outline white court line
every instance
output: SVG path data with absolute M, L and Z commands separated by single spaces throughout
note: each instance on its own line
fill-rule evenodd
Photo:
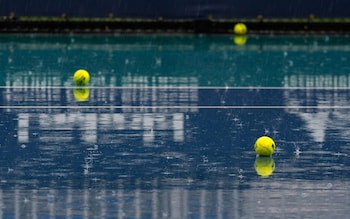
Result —
M 241 87 L 219 86 L 124 86 L 116 87 L 94 86 L 88 86 L 84 87 L 72 86 L 0 86 L 0 89 L 73 89 L 77 88 L 100 89 L 104 89 L 108 90 L 109 89 L 113 90 L 136 89 L 176 89 L 180 90 L 183 89 L 212 90 L 218 90 L 216 89 L 223 90 L 350 90 L 350 87 L 257 87 L 253 86 Z
M 17 106 L 11 105 L 9 106 L 0 106 L 0 109 L 350 109 L 350 105 L 348 106 L 291 106 L 82 106 L 76 105 L 60 106 Z

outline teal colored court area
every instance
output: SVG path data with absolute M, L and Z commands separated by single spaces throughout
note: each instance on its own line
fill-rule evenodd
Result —
M 349 130 L 350 88 L 350 38 L 346 36 L 281 36 L 179 35 L 162 35 L 0 35 L 0 217 L 5 218 L 255 218 L 345 218 L 349 215 L 350 145 Z M 257 138 L 264 135 L 272 137 L 278 146 L 272 157 L 257 157 L 253 147 Z M 73 75 L 77 69 L 87 69 L 91 77 L 88 86 L 74 86 Z
M 157 35 L 86 36 L 28 35 L 1 35 L 0 62 L 2 67 L 0 84 L 4 86 L 74 86 L 72 76 L 77 69 L 82 68 L 87 69 L 91 75 L 90 86 L 96 87 L 161 86 L 183 86 L 200 87 L 204 86 L 231 87 L 341 87 L 348 86 L 348 76 L 350 65 L 348 61 L 350 38 L 339 36 L 258 36 L 250 35 L 246 36 L 190 35 L 171 36 Z

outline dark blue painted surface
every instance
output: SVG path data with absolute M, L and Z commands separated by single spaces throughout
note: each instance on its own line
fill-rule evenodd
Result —
M 150 181 L 157 179 L 159 183 L 156 188 L 170 186 L 167 180 L 191 179 L 197 182 L 196 187 L 209 182 L 215 189 L 217 181 L 230 185 L 234 179 L 229 175 L 240 169 L 245 171 L 246 187 L 257 179 L 253 164 L 256 158 L 253 147 L 256 138 L 265 134 L 272 136 L 277 143 L 279 150 L 274 157 L 277 164 L 284 163 L 294 159 L 297 147 L 305 153 L 316 153 L 312 159 L 303 159 L 289 167 L 277 168 L 273 177 L 290 179 L 301 178 L 305 180 L 323 180 L 331 175 L 332 180 L 350 178 L 346 168 L 350 165 L 349 160 L 333 155 L 337 153 L 345 154 L 349 153 L 347 137 L 342 137 L 347 121 L 339 122 L 336 114 L 341 114 L 348 109 L 336 109 L 341 106 L 348 106 L 347 102 L 333 103 L 328 96 L 349 96 L 349 91 L 345 89 L 336 90 L 320 89 L 311 90 L 307 89 L 199 89 L 197 102 L 176 102 L 165 104 L 160 101 L 145 103 L 143 98 L 149 96 L 148 92 L 165 95 L 171 93 L 173 98 L 184 94 L 182 89 L 113 89 L 95 88 L 90 91 L 91 98 L 82 104 L 69 97 L 74 88 L 23 88 L 1 89 L 2 96 L 9 92 L 13 100 L 23 96 L 25 101 L 2 100 L 1 126 L 1 178 L 6 180 L 5 187 L 22 186 L 30 188 L 49 186 L 53 183 L 57 186 L 78 188 L 83 183 L 93 183 L 95 178 L 109 188 L 113 188 L 118 180 L 122 181 L 125 188 L 134 188 L 134 182 L 142 181 L 142 188 L 154 187 Z M 312 127 L 316 130 L 308 130 L 307 125 L 314 120 L 304 120 L 301 115 L 313 116 L 324 112 L 328 114 L 327 123 L 338 124 L 334 127 Z M 107 100 L 115 98 L 117 100 L 129 92 L 138 97 L 131 105 Z M 318 133 L 316 129 L 325 130 L 325 135 L 315 139 L 309 131 Z M 62 93 L 58 99 L 53 96 L 41 97 L 42 93 Z M 322 174 L 329 166 L 343 166 L 338 169 L 330 170 L 327 176 Z M 21 140 L 21 134 L 24 129 L 28 140 Z M 304 170 L 292 172 L 300 164 Z M 180 130 L 180 138 L 176 140 L 175 133 Z M 293 94 L 299 95 L 291 101 Z M 152 136 L 150 141 L 145 140 L 148 136 Z M 174 124 L 182 124 L 178 128 Z M 306 106 L 313 108 L 302 109 Z M 316 148 L 321 144 L 323 148 Z
M 256 18 L 259 14 L 267 18 L 291 18 L 295 17 L 300 18 L 306 18 L 312 13 L 319 17 L 349 17 L 349 13 L 347 9 L 350 3 L 344 0 L 324 0 L 320 1 L 310 0 L 295 0 L 281 1 L 277 0 L 267 1 L 248 0 L 244 1 L 234 1 L 222 0 L 218 1 L 208 0 L 204 1 L 200 0 L 164 1 L 144 1 L 140 0 L 124 1 L 120 0 L 116 1 L 108 0 L 103 2 L 96 0 L 86 0 L 82 1 L 78 0 L 71 1 L 67 0 L 58 1 L 40 0 L 0 0 L 0 15 L 5 16 L 14 11 L 17 16 L 61 16 L 62 13 L 66 13 L 70 17 L 107 17 L 109 13 L 113 13 L 114 17 L 133 18 L 157 18 L 161 16 L 167 19 L 205 19 L 209 16 L 216 18 Z

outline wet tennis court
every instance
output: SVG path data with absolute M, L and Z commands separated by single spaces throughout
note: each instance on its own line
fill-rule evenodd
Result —
M 88 36 L 2 35 L 0 39 L 0 173 L 0 218 L 266 218 L 347 218 L 350 211 L 350 157 L 350 38 L 333 36 L 252 36 L 236 38 L 228 36 Z M 272 157 L 257 157 L 254 151 L 255 139 L 266 134 L 275 140 L 278 149 Z M 81 68 L 87 69 L 92 77 L 87 87 L 75 87 L 73 80 L 74 71 Z

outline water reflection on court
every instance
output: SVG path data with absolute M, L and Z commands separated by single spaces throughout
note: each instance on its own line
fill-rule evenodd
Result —
M 242 217 L 253 218 L 263 214 L 275 217 L 289 217 L 311 215 L 315 218 L 324 217 L 336 217 L 346 214 L 348 203 L 348 165 L 348 139 L 346 131 L 349 89 L 309 88 L 207 88 L 200 87 L 88 88 L 88 95 L 84 100 L 76 99 L 75 87 L 3 87 L 1 107 L 2 112 L 1 170 L 0 175 L 2 215 L 9 218 L 13 211 L 15 216 L 72 217 L 76 216 L 87 217 L 94 215 L 99 217 L 138 218 L 148 217 L 157 218 L 169 217 L 176 218 L 233 218 Z M 257 159 L 252 149 L 255 138 L 264 134 L 272 136 L 278 145 L 277 153 L 267 161 Z
M 350 50 L 348 37 L 287 37 L 249 36 L 244 45 L 236 46 L 231 36 L 1 36 L 0 49 L 1 75 L 0 86 L 0 217 L 5 218 L 21 217 L 40 218 L 56 217 L 89 218 L 95 216 L 101 218 L 253 218 L 260 217 L 285 218 L 345 218 L 349 213 L 349 128 L 350 89 L 348 54 Z M 270 135 L 277 143 L 277 152 L 270 158 L 257 158 L 253 149 L 254 141 L 261 135 Z M 91 83 L 86 87 L 73 87 L 72 73 L 79 66 L 85 66 L 91 73 Z

